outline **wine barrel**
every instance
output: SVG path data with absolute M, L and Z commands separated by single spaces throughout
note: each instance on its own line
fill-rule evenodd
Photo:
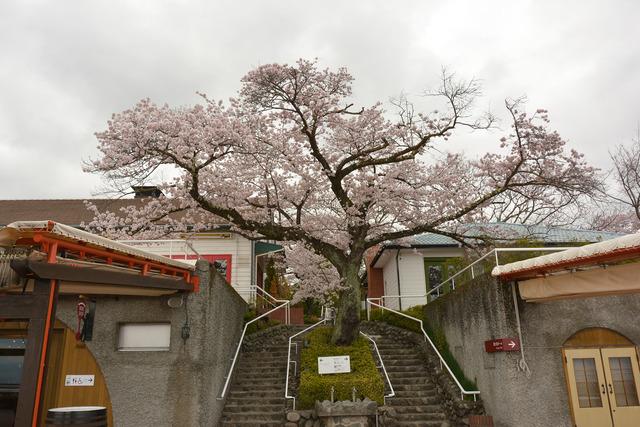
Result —
M 53 408 L 48 410 L 46 419 L 45 426 L 50 427 L 72 426 L 77 427 L 108 427 L 107 414 L 107 408 L 98 406 L 81 406 L 79 407 L 69 407 Z

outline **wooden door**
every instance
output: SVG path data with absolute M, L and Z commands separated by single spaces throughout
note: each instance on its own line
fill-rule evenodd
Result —
M 613 427 L 612 417 L 601 354 L 599 349 L 565 349 L 567 380 L 572 408 L 576 427 Z
M 636 350 L 632 347 L 628 348 L 601 348 L 607 390 L 609 398 L 614 427 L 637 427 L 640 423 L 640 405 L 638 395 L 640 375 Z

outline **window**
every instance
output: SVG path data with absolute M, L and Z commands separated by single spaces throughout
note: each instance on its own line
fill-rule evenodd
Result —
M 424 266 L 426 287 L 426 291 L 429 292 L 440 284 L 448 279 L 455 274 L 456 268 L 456 263 L 460 259 L 456 257 L 450 258 L 424 258 Z M 431 294 L 432 298 L 449 291 L 451 286 L 447 284 L 437 291 Z
M 24 338 L 0 338 L 0 390 L 16 388 L 20 385 L 26 342 Z
M 124 323 L 119 326 L 118 351 L 170 351 L 170 333 L 171 327 L 170 323 Z

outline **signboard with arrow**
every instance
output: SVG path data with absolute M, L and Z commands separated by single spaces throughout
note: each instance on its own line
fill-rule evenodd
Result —
M 485 341 L 485 351 L 489 353 L 497 352 L 518 351 L 520 350 L 520 343 L 518 338 L 499 338 L 496 339 Z

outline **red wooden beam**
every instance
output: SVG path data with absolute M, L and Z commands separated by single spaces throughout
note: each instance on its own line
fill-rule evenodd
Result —
M 131 266 L 140 266 L 141 270 L 141 274 L 146 275 L 152 268 L 160 273 L 163 269 L 168 272 L 183 276 L 186 282 L 191 283 L 194 287 L 194 291 L 198 291 L 199 285 L 198 277 L 192 274 L 191 270 L 183 269 L 148 260 L 140 259 L 138 257 L 118 254 L 113 252 L 77 243 L 70 242 L 49 237 L 36 233 L 32 238 L 33 242 L 50 245 L 57 244 L 57 248 L 66 249 L 83 253 L 87 256 L 92 256 L 102 258 L 108 263 L 108 259 L 121 262 Z M 49 256 L 51 256 L 52 251 L 49 251 Z

